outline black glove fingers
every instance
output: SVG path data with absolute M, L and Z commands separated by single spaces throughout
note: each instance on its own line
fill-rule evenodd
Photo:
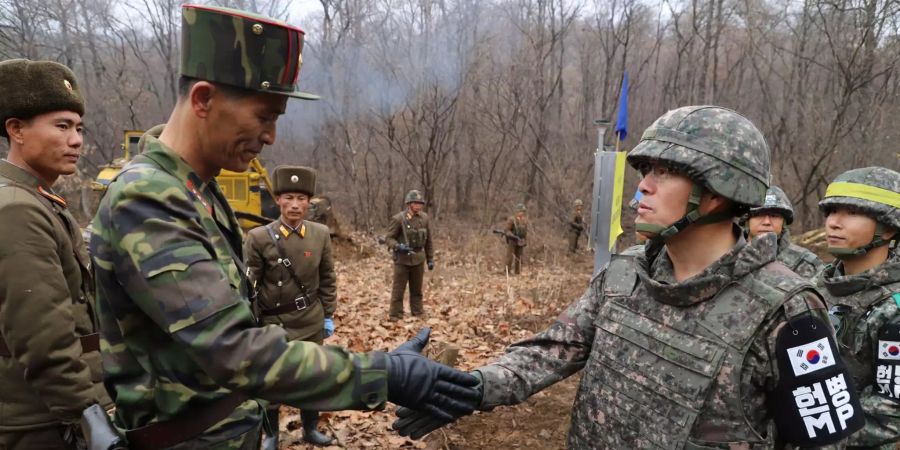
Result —
M 451 415 L 453 419 L 457 418 L 461 416 L 471 414 L 474 410 L 476 405 L 472 402 L 462 402 L 439 393 L 434 392 L 429 398 L 426 404 L 440 409 L 444 412 Z
M 480 391 L 473 388 L 460 386 L 456 384 L 447 382 L 439 379 L 435 384 L 434 391 L 456 399 L 472 402 L 477 404 L 481 402 L 482 395 Z
M 445 365 L 439 365 L 439 369 L 438 373 L 439 379 L 441 379 L 454 384 L 467 387 L 475 387 L 481 382 L 477 377 L 468 373 L 460 371 Z

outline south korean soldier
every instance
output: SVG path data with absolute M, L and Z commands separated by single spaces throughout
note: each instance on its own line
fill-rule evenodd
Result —
M 472 372 L 482 381 L 480 410 L 519 403 L 558 381 L 584 370 L 573 408 L 567 446 L 572 449 L 712 449 L 808 447 L 839 444 L 864 425 L 854 381 L 841 358 L 822 298 L 812 284 L 777 261 L 778 236 L 768 232 L 748 242 L 732 220 L 764 202 L 769 178 L 769 151 L 762 134 L 748 119 L 731 110 L 714 106 L 689 106 L 667 112 L 644 132 L 640 144 L 628 153 L 628 163 L 642 174 L 636 228 L 649 242 L 613 257 L 584 293 L 543 332 L 509 347 L 505 356 Z M 419 437 L 447 422 L 402 408 L 394 425 L 404 435 Z
M 827 250 L 836 257 L 835 262 L 825 268 L 817 279 L 826 296 L 841 352 L 853 376 L 866 420 L 865 428 L 848 439 L 849 446 L 859 448 L 893 448 L 900 439 L 900 332 L 900 255 L 896 246 L 900 224 L 900 173 L 881 167 L 867 167 L 848 171 L 840 175 L 829 185 L 819 206 L 826 216 Z

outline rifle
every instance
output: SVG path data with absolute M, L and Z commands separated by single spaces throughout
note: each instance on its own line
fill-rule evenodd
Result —
M 524 242 L 523 239 L 513 234 L 503 230 L 495 229 L 492 232 L 508 239 L 515 240 L 517 243 L 517 245 L 522 246 Z

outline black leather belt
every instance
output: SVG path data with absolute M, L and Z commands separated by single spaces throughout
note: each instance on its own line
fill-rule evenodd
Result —
M 302 296 L 294 299 L 294 301 L 265 310 L 261 311 L 260 314 L 264 316 L 269 316 L 290 313 L 296 311 L 302 311 L 314 305 L 319 300 L 316 298 L 311 298 L 307 296 Z

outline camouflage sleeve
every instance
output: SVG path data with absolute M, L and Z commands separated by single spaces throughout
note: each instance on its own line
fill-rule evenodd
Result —
M 772 422 L 773 413 L 770 409 L 769 397 L 779 383 L 779 371 L 776 358 L 776 340 L 783 327 L 787 326 L 787 319 L 806 314 L 812 314 L 827 324 L 831 323 L 825 306 L 821 299 L 809 292 L 800 292 L 789 299 L 762 325 L 761 330 L 751 344 L 744 361 L 743 379 L 742 386 L 753 386 L 753 389 L 745 389 L 741 394 L 746 417 L 750 418 L 750 423 L 766 429 L 756 429 L 762 436 L 772 432 L 777 435 L 772 437 L 778 442 L 777 430 Z M 824 448 L 843 448 L 843 444 Z M 830 333 L 835 334 L 833 328 Z
M 318 296 L 323 306 L 325 318 L 332 318 L 336 309 L 337 304 L 336 297 L 337 290 L 336 283 L 336 275 L 335 271 L 330 237 L 326 228 L 323 239 L 324 243 L 322 257 L 319 266 L 319 273 Z
M 434 260 L 433 241 L 433 229 L 430 218 L 426 223 L 426 241 L 425 245 L 426 259 L 429 260 Z
M 860 394 L 860 402 L 865 412 L 866 422 L 864 427 L 849 438 L 849 444 L 863 448 L 874 448 L 881 446 L 894 449 L 893 443 L 900 439 L 900 404 L 893 400 L 877 394 L 878 388 L 877 384 L 873 384 L 871 388 L 863 390 Z M 877 353 L 880 329 L 885 325 L 895 320 L 900 312 L 891 298 L 886 298 L 881 304 L 871 309 L 865 318 L 865 341 L 872 350 L 872 361 L 874 365 L 878 365 L 878 357 Z M 874 378 L 874 372 L 866 375 Z
M 0 287 L 0 332 L 14 358 L 22 369 L 26 380 L 52 413 L 62 422 L 78 421 L 83 409 L 97 402 L 93 390 L 89 368 L 81 359 L 82 347 L 75 333 L 75 318 L 71 307 L 73 303 L 57 252 L 57 241 L 51 221 L 55 220 L 41 204 L 28 202 L 15 202 L 3 207 L 0 223 L 0 273 L 4 274 Z
M 264 260 L 261 253 L 261 248 L 254 229 L 247 233 L 243 251 L 247 270 L 247 275 L 251 283 L 260 282 L 263 280 Z
M 383 356 L 351 353 L 339 347 L 326 347 L 303 341 L 287 342 L 284 330 L 276 326 L 256 327 L 249 305 L 225 271 L 230 263 L 230 255 L 223 255 L 221 263 L 209 250 L 215 247 L 210 242 L 196 210 L 184 189 L 153 177 L 126 184 L 118 196 L 110 202 L 109 217 L 103 221 L 110 224 L 109 234 L 117 255 L 111 268 L 134 303 L 204 371 L 204 375 L 192 374 L 188 377 L 207 376 L 221 386 L 272 402 L 315 410 L 370 409 L 384 404 L 387 394 L 386 377 Z
M 391 217 L 390 222 L 385 231 L 385 239 L 387 247 L 392 250 L 396 247 L 399 243 L 398 239 L 402 232 L 401 229 L 401 222 L 395 217 Z
M 595 321 L 600 302 L 595 287 L 591 285 L 583 295 L 563 312 L 549 328 L 530 338 L 512 345 L 508 348 L 506 353 L 493 363 L 477 369 L 484 383 L 484 395 L 480 409 L 490 409 L 499 405 L 510 405 L 520 403 L 532 395 L 582 369 L 586 363 L 590 353 L 595 331 Z

